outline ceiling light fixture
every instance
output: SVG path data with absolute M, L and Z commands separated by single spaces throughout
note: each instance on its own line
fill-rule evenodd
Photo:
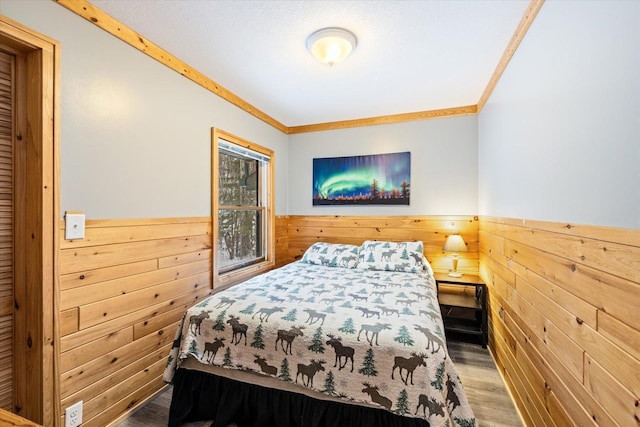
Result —
M 306 45 L 310 53 L 318 60 L 331 66 L 347 57 L 355 48 L 357 44 L 357 38 L 352 32 L 341 28 L 331 27 L 318 30 L 313 33 L 308 37 Z

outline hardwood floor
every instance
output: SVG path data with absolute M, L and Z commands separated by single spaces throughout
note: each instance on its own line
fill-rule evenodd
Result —
M 477 419 L 479 427 L 522 427 L 523 425 L 519 415 L 499 373 L 487 349 L 483 349 L 480 345 L 462 342 L 456 342 L 449 339 L 447 343 L 449 352 L 463 384 L 467 397 Z
M 449 352 L 464 386 L 469 402 L 477 418 L 479 427 L 519 427 L 523 425 L 500 376 L 488 351 L 477 344 L 458 342 L 448 340 Z M 116 427 L 145 427 L 166 426 L 168 417 L 168 411 L 171 399 L 171 388 L 169 388 Z M 202 427 L 211 425 L 211 421 L 185 424 L 185 427 Z

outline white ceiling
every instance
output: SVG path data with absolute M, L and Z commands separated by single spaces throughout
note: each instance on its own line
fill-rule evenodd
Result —
M 93 4 L 138 33 L 286 126 L 295 126 L 472 105 L 477 103 L 527 7 L 529 0 L 319 1 L 136 0 L 90 0 Z M 357 35 L 358 46 L 350 57 L 332 68 L 315 60 L 305 48 L 306 39 L 315 30 L 331 26 L 344 27 Z

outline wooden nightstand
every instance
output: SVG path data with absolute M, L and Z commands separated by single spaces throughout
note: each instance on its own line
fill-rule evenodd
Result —
M 444 322 L 445 331 L 451 333 L 479 336 L 483 348 L 486 348 L 488 339 L 486 301 L 486 285 L 478 275 L 472 274 L 466 274 L 458 278 L 450 276 L 446 273 L 434 273 L 438 291 L 438 298 Z M 456 287 L 463 287 L 460 293 L 449 293 L 439 292 L 442 284 L 452 285 Z M 466 292 L 472 289 L 464 289 L 473 287 L 472 292 Z

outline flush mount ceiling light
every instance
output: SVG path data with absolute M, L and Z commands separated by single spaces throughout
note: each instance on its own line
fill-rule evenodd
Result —
M 357 40 L 355 35 L 346 29 L 332 27 L 318 30 L 310 35 L 307 40 L 306 46 L 310 53 L 318 60 L 331 66 L 347 57 L 355 48 L 357 44 Z

